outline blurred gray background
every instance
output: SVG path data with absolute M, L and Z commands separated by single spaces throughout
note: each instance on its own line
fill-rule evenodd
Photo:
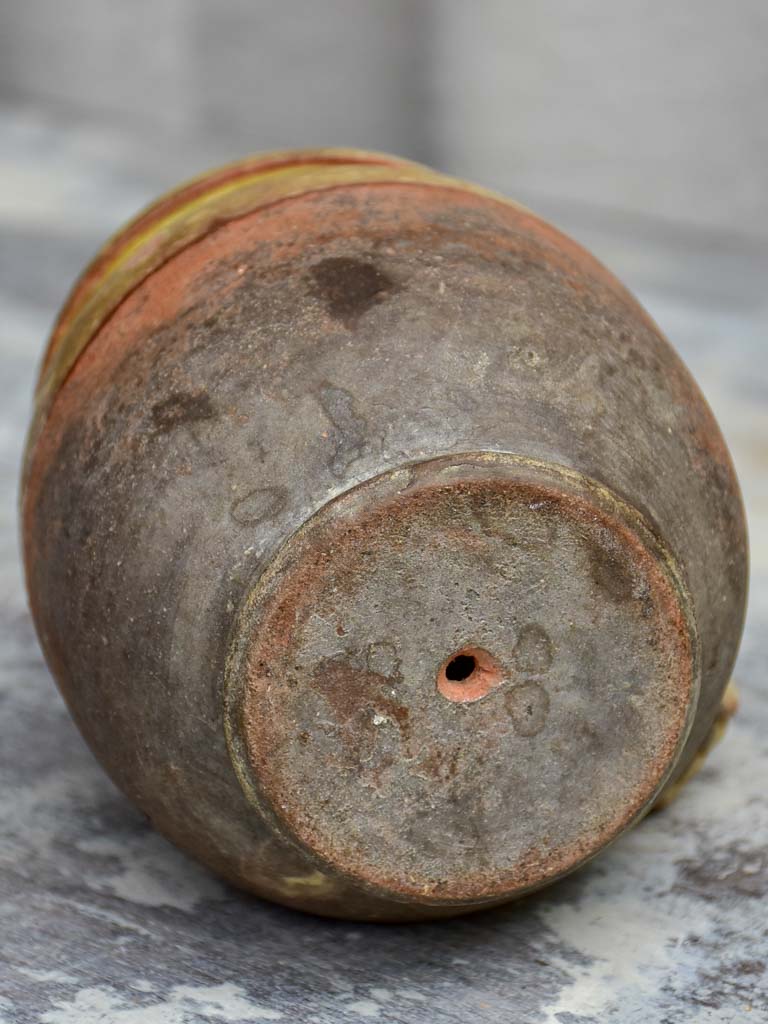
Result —
M 676 0 L 672 2 L 585 0 L 343 0 L 263 2 L 243 0 L 4 0 L 0 17 L 0 99 L 27 105 L 56 118 L 75 118 L 135 137 L 140 151 L 133 159 L 174 175 L 225 157 L 272 147 L 342 144 L 390 150 L 505 188 L 538 206 L 569 204 L 607 216 L 623 214 L 726 237 L 764 238 L 768 229 L 768 113 L 768 5 L 762 0 Z
M 305 0 L 0 0 L 0 863 L 0 1024 L 180 1024 L 269 1020 L 338 1024 L 355 1021 L 586 1024 L 768 1022 L 765 911 L 768 889 L 768 420 L 768 1 L 759 0 Z M 752 536 L 752 597 L 737 674 L 743 710 L 702 774 L 669 811 L 652 817 L 579 874 L 523 906 L 420 929 L 357 927 L 303 917 L 235 894 L 167 845 L 110 785 L 81 743 L 42 661 L 27 612 L 17 550 L 16 484 L 35 371 L 53 316 L 76 275 L 104 238 L 161 191 L 213 165 L 260 149 L 319 145 L 368 147 L 409 156 L 506 192 L 576 236 L 635 291 L 688 362 L 720 420 L 743 484 Z

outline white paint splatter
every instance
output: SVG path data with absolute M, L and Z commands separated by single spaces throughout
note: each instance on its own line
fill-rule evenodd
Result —
M 56 983 L 66 985 L 77 984 L 77 978 L 59 970 L 55 969 L 39 969 L 21 966 L 17 966 L 16 970 L 20 973 L 36 981 L 43 983 Z
M 117 859 L 119 863 L 119 870 L 99 875 L 98 871 L 91 872 L 86 880 L 89 887 L 101 892 L 109 892 L 131 903 L 153 907 L 168 906 L 188 912 L 193 912 L 201 901 L 223 898 L 224 887 L 211 875 L 178 852 L 158 834 L 153 832 L 143 832 L 118 840 L 108 837 L 92 837 L 78 842 L 78 848 L 85 853 Z
M 407 988 L 398 988 L 395 993 L 400 998 L 421 1002 L 427 1001 L 427 997 L 421 993 L 413 989 Z
M 232 1022 L 255 1020 L 279 1020 L 283 1018 L 282 1012 L 258 1006 L 251 1001 L 244 989 L 231 983 L 224 983 L 217 986 L 200 987 L 196 986 L 178 986 L 173 990 L 174 998 L 187 1003 L 199 1012 L 211 1015 L 218 1020 Z
M 79 991 L 72 1000 L 56 1001 L 53 1008 L 42 1015 L 40 1024 L 189 1024 L 190 1015 L 202 1016 L 207 1020 L 226 1022 L 233 1024 L 264 1020 L 281 1020 L 283 1016 L 282 1012 L 256 1005 L 241 987 L 231 983 L 209 986 L 175 986 L 165 1000 L 153 1003 L 133 1004 L 114 989 L 108 986 L 86 988 Z
M 559 962 L 571 975 L 572 981 L 561 993 L 556 1003 L 545 1010 L 548 1024 L 556 1024 L 561 1013 L 598 1017 L 612 1007 L 621 993 L 631 990 L 635 999 L 654 994 L 657 990 L 658 977 L 676 966 L 670 950 L 681 942 L 690 928 L 703 923 L 671 919 L 668 913 L 639 899 L 622 898 L 620 919 L 616 914 L 617 899 L 614 893 L 593 894 L 579 906 L 564 905 L 550 908 L 543 916 L 560 941 L 592 961 L 588 966 L 576 966 L 562 958 Z
M 381 1011 L 380 1005 L 372 1000 L 360 1000 L 346 1005 L 345 1010 L 366 1018 L 372 1019 L 378 1017 Z
M 371 998 L 379 1002 L 385 1002 L 390 1000 L 393 998 L 393 994 L 391 990 L 384 988 L 371 988 L 370 991 Z
M 85 903 L 72 899 L 57 897 L 55 903 L 70 907 L 87 919 L 94 919 L 108 922 L 109 924 L 116 925 L 121 929 L 149 938 L 154 938 L 152 931 L 143 926 L 113 911 L 99 907 L 92 903 Z M 123 936 L 114 941 L 121 942 Z
M 104 796 L 105 780 L 94 773 L 62 770 L 55 775 L 26 784 L 3 787 L 0 791 L 0 819 L 4 823 L 0 837 L 0 857 L 19 862 L 25 856 L 39 858 L 51 855 L 57 832 L 50 825 L 59 820 L 63 809 L 77 805 L 78 800 L 96 802 Z
M 154 992 L 156 987 L 152 983 L 145 979 L 138 979 L 130 983 L 132 989 L 146 993 Z

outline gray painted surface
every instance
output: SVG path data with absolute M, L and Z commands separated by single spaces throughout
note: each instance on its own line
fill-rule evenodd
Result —
M 568 124 L 591 91 L 563 73 L 561 121 L 542 103 L 552 147 L 544 157 L 534 121 L 516 119 L 532 162 L 522 168 L 493 140 L 504 120 L 489 111 L 485 129 L 474 121 L 490 93 L 479 84 L 499 61 L 490 55 L 491 14 L 513 5 L 479 4 L 481 27 L 466 25 L 459 5 L 441 4 L 441 35 L 427 33 L 428 50 L 454 54 L 465 85 L 452 84 L 447 56 L 430 92 L 416 59 L 419 102 L 438 102 L 454 87 L 466 105 L 465 134 L 447 118 L 430 123 L 418 140 L 385 112 L 348 121 L 346 111 L 368 109 L 362 84 L 336 122 L 324 120 L 342 86 L 318 94 L 305 77 L 302 88 L 315 122 L 310 136 L 306 110 L 269 134 L 260 113 L 245 132 L 241 114 L 218 134 L 192 126 L 172 129 L 156 121 L 152 106 L 181 107 L 173 54 L 163 50 L 138 106 L 124 76 L 138 75 L 129 42 L 142 20 L 125 15 L 125 65 L 106 60 L 83 73 L 81 94 L 67 97 L 62 67 L 80 75 L 69 33 L 78 26 L 80 0 L 56 31 L 42 22 L 43 0 L 4 6 L 3 19 L 27 19 L 27 81 L 8 68 L 9 32 L 0 37 L 0 82 L 17 103 L 0 112 L 0 758 L 0 1023 L 5 1024 L 181 1024 L 275 1020 L 307 1022 L 546 1022 L 550 1024 L 767 1022 L 768 778 L 768 383 L 766 273 L 765 119 L 761 119 L 765 5 L 740 0 L 728 8 L 685 2 L 650 16 L 639 3 L 624 31 L 673 73 L 673 54 L 695 45 L 699 85 L 686 111 L 672 117 L 659 90 L 634 108 L 667 127 L 625 137 L 606 186 L 575 148 Z M 648 820 L 576 876 L 518 906 L 451 922 L 414 927 L 354 926 L 308 918 L 258 902 L 225 887 L 159 838 L 108 782 L 76 733 L 41 658 L 26 608 L 17 552 L 16 483 L 35 367 L 55 309 L 93 248 L 137 207 L 180 176 L 251 148 L 323 140 L 400 149 L 503 185 L 572 232 L 636 290 L 701 382 L 729 441 L 743 483 L 751 528 L 753 568 L 750 615 L 737 673 L 743 709 L 703 773 L 672 808 Z M 557 34 L 540 29 L 523 83 L 561 74 L 572 31 L 560 8 Z M 157 3 L 140 36 L 162 38 L 195 4 Z M 667 147 L 668 131 L 683 124 L 685 138 L 707 138 L 707 124 L 731 127 L 722 145 Z M 401 109 L 404 69 L 381 73 L 394 109 Z M 110 128 L 102 121 L 119 86 L 128 105 Z M 599 33 L 608 4 L 579 4 Z M 625 80 L 641 82 L 645 64 L 627 59 Z M 460 67 L 473 30 L 482 56 Z M 519 59 L 533 37 L 521 30 L 511 51 Z M 636 168 L 640 137 L 656 152 Z M 332 3 L 341 50 L 346 22 Z M 531 17 L 535 5 L 521 4 L 512 18 Z M 541 179 L 542 166 L 560 169 L 560 178 Z M 668 35 L 669 19 L 682 19 L 679 35 Z M 225 89 L 205 102 L 220 110 Z M 330 42 L 320 71 L 335 59 Z M 474 139 L 485 156 L 468 156 Z M 21 45 L 13 67 L 25 65 Z

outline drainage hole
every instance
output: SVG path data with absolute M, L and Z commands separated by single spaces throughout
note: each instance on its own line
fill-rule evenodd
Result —
M 468 679 L 474 673 L 476 666 L 476 660 L 474 656 L 466 654 L 460 654 L 453 658 L 445 667 L 445 675 L 448 680 L 455 682 L 462 682 Z
M 437 691 L 449 701 L 457 703 L 471 703 L 484 697 L 501 684 L 504 678 L 504 671 L 499 661 L 486 650 L 478 646 L 467 645 L 456 651 L 444 661 L 438 669 L 436 683 Z

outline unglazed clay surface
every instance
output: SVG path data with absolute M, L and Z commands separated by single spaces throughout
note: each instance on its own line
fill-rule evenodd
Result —
M 768 723 L 764 671 L 768 630 L 768 553 L 764 544 L 768 373 L 763 348 L 766 322 L 757 280 L 748 300 L 749 274 L 731 281 L 725 268 L 704 261 L 694 282 L 663 261 L 673 243 L 663 237 L 637 244 L 641 265 L 655 270 L 630 281 L 682 353 L 710 398 L 734 453 L 752 518 L 753 582 L 750 617 L 737 673 L 743 709 L 702 773 L 667 811 L 650 817 L 580 873 L 519 905 L 464 919 L 415 927 L 354 926 L 305 917 L 246 896 L 220 883 L 166 843 L 111 785 L 84 746 L 41 660 L 25 604 L 16 547 L 14 491 L 39 343 L 73 275 L 106 231 L 158 188 L 123 179 L 106 180 L 83 158 L 76 137 L 50 126 L 59 154 L 50 175 L 66 170 L 93 183 L 78 215 L 62 204 L 58 232 L 16 219 L 2 238 L 5 273 L 0 286 L 4 367 L 0 416 L 3 474 L 0 573 L 3 584 L 0 662 L 0 761 L 3 834 L 0 843 L 0 1020 L 14 1024 L 97 1024 L 139 1024 L 269 1020 L 330 1022 L 506 1022 L 514 1018 L 526 1022 L 633 1024 L 650 1019 L 703 1023 L 760 1020 L 765 1011 L 768 808 L 765 790 Z M 10 119 L 1 159 L 37 163 L 28 135 Z M 581 234 L 616 269 L 620 243 L 595 229 Z M 270 496 L 249 492 L 233 514 L 247 520 Z M 328 408 L 342 420 L 347 407 L 332 393 Z

